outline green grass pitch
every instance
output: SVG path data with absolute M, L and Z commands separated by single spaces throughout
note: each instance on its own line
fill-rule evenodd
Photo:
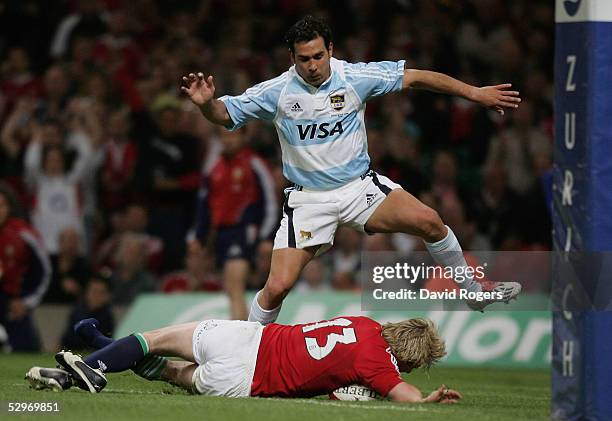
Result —
M 434 368 L 428 373 L 420 371 L 405 376 L 406 380 L 428 392 L 443 383 L 460 391 L 465 399 L 458 405 L 409 405 L 386 402 L 348 402 L 330 401 L 326 397 L 311 399 L 275 399 L 253 398 L 238 399 L 207 397 L 188 394 L 179 389 L 161 382 L 148 382 L 128 372 L 108 375 L 109 383 L 103 393 L 92 395 L 76 388 L 61 393 L 30 390 L 23 378 L 30 366 L 55 366 L 52 355 L 0 355 L 0 401 L 39 402 L 59 401 L 61 406 L 60 419 L 77 420 L 158 420 L 173 421 L 193 419 L 206 420 L 274 421 L 297 420 L 352 420 L 426 420 L 430 421 L 475 420 L 527 420 L 548 419 L 550 399 L 550 372 L 541 370 L 519 370 L 476 368 Z M 32 415 L 18 417 L 7 414 L 5 402 L 0 418 L 7 419 L 13 418 L 32 419 Z

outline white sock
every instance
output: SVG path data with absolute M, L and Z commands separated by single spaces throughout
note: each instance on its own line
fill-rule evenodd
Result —
M 271 310 L 266 310 L 261 307 L 258 302 L 258 298 L 261 292 L 260 290 L 255 296 L 252 302 L 248 319 L 248 321 L 255 321 L 265 325 L 275 322 L 279 314 L 281 309 L 282 304 Z
M 465 280 L 462 282 L 455 281 L 460 288 L 474 292 L 478 292 L 482 290 L 481 285 L 473 280 L 473 277 L 468 274 L 465 270 L 468 266 L 462 252 L 462 249 L 455 235 L 450 227 L 446 226 L 448 230 L 446 237 L 438 242 L 432 243 L 425 242 L 427 248 L 435 261 L 439 264 L 445 267 L 451 267 L 455 269 L 462 267 L 461 272 L 465 275 Z

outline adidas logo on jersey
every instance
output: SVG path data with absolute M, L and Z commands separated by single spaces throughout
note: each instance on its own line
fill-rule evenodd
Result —
M 297 102 L 291 107 L 291 111 L 298 112 L 303 111 L 303 110 L 300 105 L 299 102 Z

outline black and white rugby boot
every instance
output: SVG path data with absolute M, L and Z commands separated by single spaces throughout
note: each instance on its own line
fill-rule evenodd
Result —
M 25 378 L 29 383 L 31 388 L 38 390 L 49 389 L 55 391 L 61 391 L 69 389 L 73 384 L 73 380 L 69 372 L 65 370 L 56 368 L 33 367 L 26 373 Z
M 56 361 L 71 374 L 78 387 L 92 393 L 98 393 L 103 390 L 107 383 L 107 379 L 101 370 L 92 368 L 85 363 L 80 356 L 68 351 L 60 351 L 55 356 Z

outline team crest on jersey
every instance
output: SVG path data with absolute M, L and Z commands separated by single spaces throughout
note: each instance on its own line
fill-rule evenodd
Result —
M 330 96 L 330 100 L 331 106 L 335 111 L 338 111 L 344 108 L 345 104 L 345 95 L 343 94 L 337 94 Z

